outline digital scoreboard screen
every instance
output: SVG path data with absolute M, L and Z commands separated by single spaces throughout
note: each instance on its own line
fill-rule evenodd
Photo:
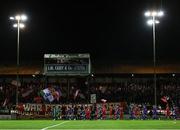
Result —
M 90 55 L 88 54 L 44 54 L 44 74 L 47 75 L 89 75 L 91 71 Z

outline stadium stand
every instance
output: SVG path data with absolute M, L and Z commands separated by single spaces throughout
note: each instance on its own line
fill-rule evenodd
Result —
M 79 77 L 53 76 L 48 77 L 43 74 L 43 67 L 39 66 L 21 66 L 19 70 L 21 85 L 18 90 L 19 96 L 19 104 L 25 104 L 29 103 L 32 104 L 90 104 L 90 94 L 96 94 L 97 103 L 102 103 L 102 99 L 106 99 L 108 103 L 112 103 L 123 102 L 127 104 L 128 107 L 131 104 L 137 104 L 142 106 L 142 104 L 151 105 L 151 107 L 154 102 L 153 77 L 153 67 L 149 66 L 130 65 L 112 66 L 106 66 L 102 67 L 96 66 L 93 70 L 93 75 L 84 77 L 78 76 Z M 165 104 L 160 100 L 164 96 L 168 96 L 171 100 L 169 104 L 173 105 L 180 106 L 180 66 L 176 65 L 167 65 L 163 66 L 159 65 L 156 69 L 157 75 L 157 95 L 158 103 L 165 109 Z M 14 109 L 16 92 L 15 89 L 17 87 L 12 84 L 12 81 L 16 79 L 16 66 L 2 66 L 0 69 L 0 104 L 1 110 L 6 109 Z M 60 91 L 59 100 L 53 100 L 52 102 L 43 99 L 41 92 L 48 87 L 55 88 Z M 33 114 L 33 118 L 42 118 L 37 114 Z M 47 109 L 46 113 L 50 113 L 52 111 Z M 19 109 L 22 113 L 24 108 Z M 110 105 L 108 105 L 108 110 L 110 109 Z M 91 106 L 87 107 L 92 110 Z M 83 106 L 85 111 L 85 105 Z

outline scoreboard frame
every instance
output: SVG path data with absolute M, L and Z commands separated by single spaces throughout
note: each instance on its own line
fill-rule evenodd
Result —
M 87 76 L 91 74 L 91 65 L 90 54 L 86 53 L 82 54 L 44 54 L 44 74 L 48 76 Z

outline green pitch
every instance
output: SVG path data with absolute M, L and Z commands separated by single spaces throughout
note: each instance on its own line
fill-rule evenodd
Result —
M 77 130 L 79 129 L 84 130 L 97 130 L 102 129 L 100 130 L 107 129 L 112 130 L 119 129 L 123 130 L 128 129 L 136 129 L 157 130 L 161 129 L 166 130 L 175 129 L 180 130 L 180 121 L 166 120 L 155 120 L 157 121 L 149 120 L 144 121 L 142 120 L 122 120 L 124 121 L 116 120 L 103 120 L 83 121 L 70 121 L 66 120 L 66 121 L 59 120 L 55 121 L 51 120 L 0 120 L 0 129 L 30 129 L 37 130 L 35 129 L 42 130 L 56 129 Z

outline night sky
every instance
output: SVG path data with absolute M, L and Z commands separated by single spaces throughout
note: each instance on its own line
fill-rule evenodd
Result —
M 28 14 L 28 20 L 26 23 L 26 28 L 20 31 L 20 62 L 24 62 L 43 61 L 43 57 L 44 53 L 91 53 L 91 60 L 95 63 L 105 63 L 114 64 L 128 61 L 142 63 L 145 61 L 152 61 L 153 52 L 152 43 L 152 28 L 145 23 L 147 19 L 143 13 L 149 9 L 161 9 L 165 12 L 165 16 L 160 19 L 160 23 L 156 27 L 157 36 L 156 34 L 157 59 L 159 62 L 164 61 L 171 63 L 172 62 L 179 62 L 180 56 L 180 14 L 179 16 L 180 8 L 180 2 L 177 0 L 120 0 L 115 1 L 111 0 L 95 1 L 86 1 L 70 0 L 56 1 L 52 0 L 48 2 L 42 1 L 35 2 L 26 0 L 22 1 L 18 1 L 14 0 L 13 2 L 5 2 L 1 1 L 0 6 L 0 60 L 0 64 L 8 63 L 9 62 L 16 63 L 16 49 L 17 41 L 16 43 L 17 30 L 12 27 L 13 22 L 9 20 L 9 16 L 15 15 L 17 12 Z

